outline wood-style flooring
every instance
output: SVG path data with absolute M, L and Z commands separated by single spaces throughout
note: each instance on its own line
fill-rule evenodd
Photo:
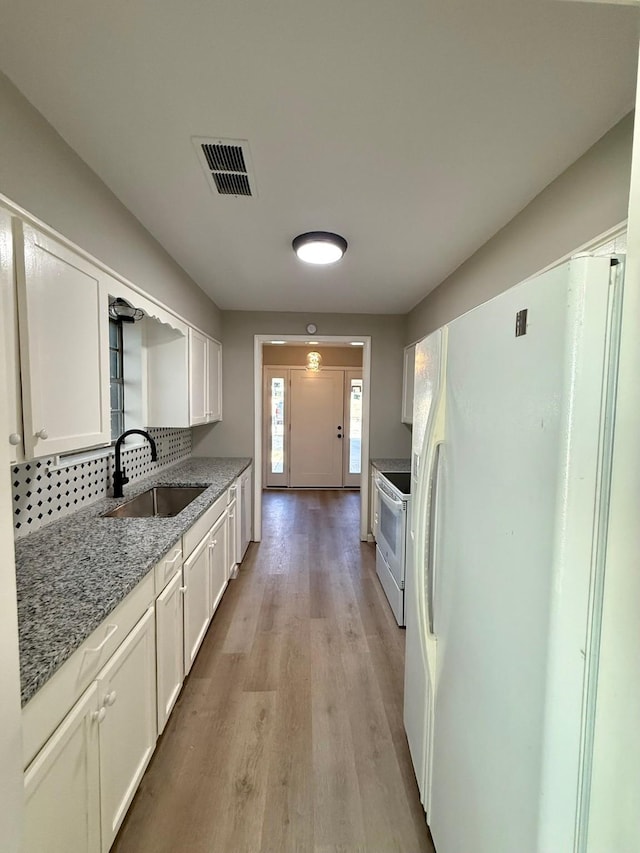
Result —
M 339 853 L 433 850 L 419 798 L 402 723 L 404 631 L 397 627 L 376 576 L 374 546 L 359 541 L 359 494 L 339 491 L 265 492 L 262 543 L 251 544 L 237 579 L 230 583 L 113 848 L 116 853 L 280 853 Z

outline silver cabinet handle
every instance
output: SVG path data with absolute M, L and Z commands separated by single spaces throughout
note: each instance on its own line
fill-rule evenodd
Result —
M 22 442 L 22 438 L 20 434 L 16 433 L 11 433 L 9 437 L 9 441 L 10 445 L 15 446 L 19 445 Z
M 48 438 L 48 433 L 46 429 L 39 429 L 35 434 L 36 437 L 45 440 Z

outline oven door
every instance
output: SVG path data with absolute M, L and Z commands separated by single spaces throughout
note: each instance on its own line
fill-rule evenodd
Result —
M 377 545 L 389 568 L 399 588 L 403 590 L 405 583 L 405 550 L 406 502 L 391 495 L 380 478 L 376 478 L 376 487 L 379 499 L 379 517 Z

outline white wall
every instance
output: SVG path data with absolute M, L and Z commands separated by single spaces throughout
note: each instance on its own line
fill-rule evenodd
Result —
M 85 163 L 78 156 L 3 74 L 0 74 L 0 192 L 190 321 L 218 339 L 221 334 L 221 313 L 216 306 Z
M 414 308 L 408 316 L 407 343 L 416 340 L 528 277 L 627 218 L 633 130 L 633 115 L 629 114 L 614 127 L 568 169 L 539 194 L 529 205 Z
M 408 428 L 400 423 L 405 316 L 399 315 L 313 314 L 262 312 L 223 312 L 223 421 L 215 425 L 195 428 L 193 432 L 194 455 L 253 456 L 254 444 L 253 396 L 254 392 L 253 362 L 255 333 L 273 335 L 274 339 L 280 334 L 304 334 L 306 324 L 313 320 L 320 330 L 313 338 L 322 341 L 322 335 L 372 336 L 370 454 L 374 457 L 406 457 L 410 456 L 411 436 Z

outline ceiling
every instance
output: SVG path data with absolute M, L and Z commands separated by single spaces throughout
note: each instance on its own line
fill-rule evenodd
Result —
M 294 0 L 148 0 L 89 3 L 82 0 L 3 0 L 0 34 L 0 68 L 202 288 L 222 309 L 339 312 L 404 313 L 413 307 L 633 107 L 638 32 L 635 8 L 532 0 Z M 243 198 L 213 195 L 196 154 L 192 136 L 248 139 L 258 196 Z M 345 259 L 333 267 L 307 268 L 292 254 L 291 239 L 300 232 L 321 229 L 339 232 L 350 242 Z

